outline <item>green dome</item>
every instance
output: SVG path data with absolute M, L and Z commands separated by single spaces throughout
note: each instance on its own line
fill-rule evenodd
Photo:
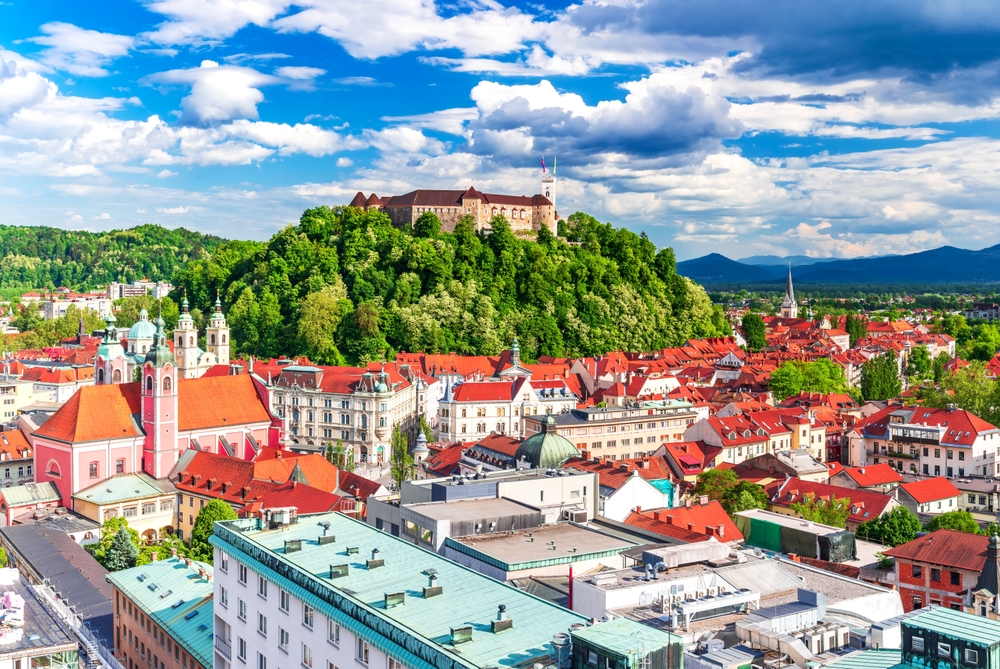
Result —
M 156 332 L 156 328 L 154 324 L 148 320 L 148 312 L 144 308 L 140 313 L 139 320 L 135 322 L 129 330 L 127 338 L 130 342 L 139 339 L 154 339 Z
M 557 433 L 555 418 L 549 414 L 541 424 L 541 431 L 525 440 L 518 448 L 515 454 L 515 461 L 526 460 L 533 468 L 558 468 L 569 459 L 580 455 L 579 450 L 568 440 Z

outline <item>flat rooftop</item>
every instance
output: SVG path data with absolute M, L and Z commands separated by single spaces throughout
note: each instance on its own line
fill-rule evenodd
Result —
M 753 518 L 758 518 L 785 527 L 808 531 L 818 536 L 823 536 L 829 534 L 844 532 L 844 528 L 839 528 L 809 521 L 794 516 L 757 509 L 740 512 L 735 515 Z
M 473 521 L 482 519 L 536 513 L 537 509 L 503 498 L 480 498 L 476 499 L 404 504 L 402 508 L 436 520 L 467 521 Z
M 528 530 L 522 530 L 509 533 L 470 536 L 452 539 L 453 542 L 472 549 L 471 555 L 479 554 L 490 557 L 506 566 L 508 570 L 516 567 L 527 568 L 532 563 L 561 558 L 565 561 L 581 560 L 596 554 L 619 553 L 636 545 L 634 543 L 591 529 L 569 523 L 558 523 Z
M 37 598 L 29 586 L 17 576 L 17 569 L 0 570 L 5 573 L 0 577 L 0 588 L 4 591 L 13 590 L 25 600 L 23 634 L 20 640 L 7 644 L 0 644 L 0 659 L 13 655 L 41 654 L 41 651 L 52 652 L 76 651 L 78 647 L 78 639 L 70 636 L 69 632 Z M 13 575 L 13 582 L 8 582 Z
M 251 569 L 277 581 L 299 599 L 310 602 L 319 612 L 356 634 L 380 635 L 400 648 L 399 658 L 405 666 L 439 666 L 467 663 L 482 667 L 527 666 L 536 661 L 547 662 L 553 630 L 567 630 L 574 624 L 588 622 L 586 618 L 489 577 L 337 512 L 300 519 L 295 523 L 272 530 L 262 529 L 258 518 L 217 523 L 210 543 Z M 472 639 L 456 647 L 451 644 L 451 629 L 472 626 Z M 501 603 L 513 627 L 496 634 L 491 630 Z M 428 597 L 423 595 L 432 569 L 442 593 Z M 405 604 L 386 607 L 386 596 L 405 592 Z M 347 565 L 347 575 L 330 578 L 331 565 Z M 327 522 L 334 541 L 318 543 Z M 368 566 L 374 548 L 382 565 Z

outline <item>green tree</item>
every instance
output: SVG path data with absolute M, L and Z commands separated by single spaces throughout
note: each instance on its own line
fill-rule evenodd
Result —
M 752 509 L 769 509 L 770 501 L 762 486 L 748 481 L 739 481 L 736 485 L 727 490 L 723 497 L 722 505 L 729 515 Z
M 232 520 L 237 519 L 237 514 L 228 503 L 218 499 L 212 499 L 199 511 L 191 532 L 190 547 L 192 557 L 209 563 L 213 562 L 214 552 L 209 541 L 216 522 Z
M 759 315 L 752 313 L 748 313 L 742 319 L 741 324 L 741 328 L 748 349 L 752 351 L 758 351 L 766 346 L 766 329 L 763 320 Z
M 970 533 L 977 534 L 981 533 L 980 527 L 969 511 L 957 510 L 943 513 L 931 519 L 925 526 L 926 532 L 932 532 L 941 529 L 950 529 Z
M 732 469 L 709 469 L 698 475 L 694 493 L 697 496 L 705 495 L 710 499 L 722 503 L 728 491 L 736 486 L 739 481 L 737 474 Z
M 934 359 L 932 365 L 933 379 L 936 383 L 942 381 L 945 375 L 945 367 L 951 359 L 947 352 L 940 352 Z
M 804 382 L 804 378 L 800 367 L 792 362 L 786 362 L 773 371 L 770 377 L 769 386 L 772 393 L 778 401 L 782 401 L 788 397 L 796 395 L 801 391 Z
M 86 545 L 86 549 L 91 552 L 97 561 L 104 564 L 107 553 L 116 535 L 122 528 L 128 532 L 132 542 L 138 549 L 140 542 L 140 538 L 138 532 L 130 527 L 126 519 L 122 517 L 107 518 L 102 524 L 99 542 Z
M 902 387 L 898 371 L 898 361 L 895 353 L 891 350 L 881 355 L 875 356 L 862 365 L 861 382 L 861 392 L 865 400 L 886 400 L 894 398 L 900 394 Z
M 441 230 L 441 222 L 438 216 L 432 212 L 424 212 L 415 222 L 413 228 L 413 236 L 423 238 L 436 238 L 440 236 Z
M 822 499 L 811 493 L 805 496 L 802 502 L 793 502 L 790 506 L 793 511 L 806 520 L 835 527 L 844 528 L 850 513 L 851 500 L 847 497 L 841 498 Z
M 353 311 L 353 306 L 347 296 L 347 290 L 341 281 L 332 285 L 324 286 L 320 291 L 308 294 L 302 299 L 297 327 L 297 333 L 301 343 L 299 349 L 313 362 L 330 365 L 343 365 L 344 360 L 334 338 L 342 320 Z
M 911 377 L 921 377 L 927 374 L 931 371 L 931 360 L 930 355 L 926 346 L 921 345 L 912 350 L 908 359 L 907 370 L 907 375 Z
M 874 519 L 865 522 L 858 526 L 855 532 L 856 536 L 861 539 L 879 542 L 889 546 L 897 546 L 913 540 L 917 532 L 922 530 L 920 521 L 907 507 L 900 505 Z
M 110 571 L 116 571 L 130 568 L 136 566 L 136 562 L 139 555 L 138 547 L 133 542 L 128 529 L 125 527 L 121 527 L 114 536 L 111 543 L 104 556 L 104 566 Z
M 408 443 L 405 435 L 396 424 L 393 429 L 390 445 L 390 476 L 396 489 L 400 489 L 403 482 L 413 479 L 414 461 L 408 450 Z
M 848 314 L 845 319 L 845 329 L 848 333 L 850 346 L 853 348 L 858 340 L 867 337 L 867 327 L 864 321 L 854 314 Z
M 431 427 L 428 422 L 425 415 L 421 414 L 419 421 L 419 430 L 423 433 L 425 437 L 428 442 L 433 442 L 434 440 L 433 433 Z
M 931 407 L 942 408 L 953 405 L 966 410 L 995 425 L 1000 421 L 1000 383 L 986 376 L 985 363 L 975 361 L 940 380 L 940 389 L 928 389 L 922 392 L 923 405 Z
M 6 551 L 2 548 L 0 548 L 0 568 L 4 568 L 7 567 L 8 561 L 8 557 Z

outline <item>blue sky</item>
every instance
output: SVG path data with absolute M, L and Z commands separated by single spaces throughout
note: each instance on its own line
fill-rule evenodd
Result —
M 649 235 L 659 246 L 673 245 L 682 259 L 717 251 L 736 258 L 759 254 L 847 257 L 917 251 L 947 244 L 974 249 L 1000 243 L 1000 17 L 989 4 L 964 0 L 806 3 L 789 0 L 593 0 L 553 3 L 514 3 L 489 0 L 108 0 L 100 3 L 0 1 L 0 199 L 6 224 L 39 224 L 98 230 L 152 223 L 196 229 L 229 237 L 264 239 L 312 205 L 346 203 L 359 190 L 390 196 L 420 187 L 532 194 L 539 191 L 539 158 L 558 159 L 557 207 L 562 216 L 578 210 Z

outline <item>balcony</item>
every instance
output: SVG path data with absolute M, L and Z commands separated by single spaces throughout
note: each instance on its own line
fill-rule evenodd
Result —
M 228 660 L 231 660 L 231 644 L 218 636 L 214 636 L 214 644 L 215 650 Z

